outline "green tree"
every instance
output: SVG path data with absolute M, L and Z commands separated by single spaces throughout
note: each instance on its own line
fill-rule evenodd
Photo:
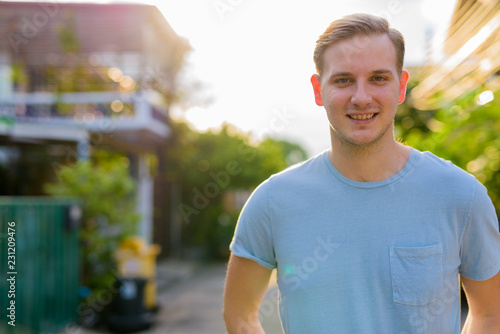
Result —
M 268 138 L 258 143 L 253 143 L 249 134 L 238 132 L 233 126 L 226 124 L 218 131 L 198 132 L 191 130 L 186 123 L 173 124 L 173 133 L 170 146 L 167 152 L 167 178 L 170 182 L 178 184 L 181 191 L 181 201 L 177 207 L 183 222 L 184 244 L 189 247 L 197 246 L 207 251 L 210 257 L 217 257 L 226 254 L 235 226 L 239 212 L 228 207 L 228 195 L 243 191 L 251 191 L 272 174 L 281 171 L 291 164 L 307 159 L 306 153 L 299 145 L 285 141 Z
M 58 172 L 58 182 L 45 185 L 46 190 L 50 195 L 77 198 L 82 204 L 83 214 L 81 231 L 80 235 L 83 248 L 83 283 L 95 291 L 110 285 L 114 279 L 113 273 L 117 271 L 113 255 L 121 240 L 136 233 L 136 228 L 139 217 L 135 210 L 135 181 L 130 177 L 128 169 L 128 160 L 124 157 L 100 150 L 94 157 L 94 161 L 81 161 L 72 165 L 62 166 Z

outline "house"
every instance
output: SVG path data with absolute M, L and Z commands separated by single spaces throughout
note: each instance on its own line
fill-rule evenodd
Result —
M 166 149 L 166 143 L 171 129 L 169 123 L 169 106 L 175 96 L 176 76 L 189 49 L 188 42 L 176 34 L 155 6 L 139 4 L 113 4 L 18 2 L 0 2 L 0 100 L 0 195 L 44 195 L 43 184 L 55 180 L 58 167 L 88 157 L 94 149 L 101 148 L 122 153 L 128 158 L 132 175 L 138 182 L 138 211 L 142 217 L 138 234 L 148 242 L 160 243 L 166 249 L 169 241 L 168 208 L 164 203 L 168 194 L 165 182 L 161 176 L 165 167 L 160 152 Z

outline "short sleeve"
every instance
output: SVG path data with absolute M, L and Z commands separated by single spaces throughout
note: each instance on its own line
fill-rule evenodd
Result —
M 500 241 L 499 224 L 495 209 L 488 195 L 485 187 L 477 182 L 469 215 L 462 239 L 461 250 L 461 259 L 460 274 L 468 278 L 475 280 L 486 280 L 492 277 L 500 271 Z
M 272 220 L 270 214 L 269 191 L 269 181 L 264 181 L 252 194 L 243 208 L 238 220 L 234 236 L 230 246 L 230 250 L 234 255 L 252 260 L 264 267 L 270 269 L 276 268 L 276 264 L 272 232 Z

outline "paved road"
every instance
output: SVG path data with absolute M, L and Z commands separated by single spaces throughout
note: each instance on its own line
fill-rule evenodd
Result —
M 161 263 L 157 268 L 158 272 L 157 289 L 158 287 L 157 301 L 162 307 L 157 315 L 157 319 L 154 325 L 146 331 L 136 332 L 138 334 L 222 334 L 227 333 L 222 318 L 223 292 L 226 269 L 226 265 L 222 263 L 208 264 L 201 265 L 194 263 L 176 262 Z M 263 302 L 260 317 L 267 334 L 282 334 L 277 308 L 277 294 L 275 286 L 271 286 Z M 69 334 L 105 334 L 110 333 L 104 329 L 96 330 L 77 328 Z
M 162 307 L 158 315 L 158 319 L 153 328 L 143 333 L 149 333 L 162 334 L 166 333 L 173 334 L 192 334 L 199 333 L 216 334 L 226 333 L 222 318 L 221 312 L 222 308 L 222 295 L 224 282 L 225 268 L 225 264 L 217 264 L 215 265 L 207 265 L 197 269 L 195 274 L 186 280 L 179 282 L 163 291 L 159 294 L 158 301 Z
M 142 333 L 159 334 L 167 333 L 172 334 L 216 334 L 227 333 L 222 319 L 223 291 L 226 266 L 222 264 L 213 264 L 200 267 L 191 279 L 178 283 L 160 294 L 159 303 L 163 306 L 155 326 L 148 331 Z M 282 334 L 278 316 L 275 287 L 268 292 L 264 303 L 265 311 L 261 310 L 262 319 L 267 334 Z

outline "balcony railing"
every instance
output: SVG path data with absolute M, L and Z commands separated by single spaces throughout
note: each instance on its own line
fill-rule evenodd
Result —
M 10 122 L 19 124 L 28 123 L 73 126 L 86 129 L 90 131 L 98 131 L 104 127 L 108 128 L 112 127 L 112 131 L 121 131 L 148 130 L 161 137 L 166 137 L 169 132 L 168 110 L 160 106 L 160 99 L 157 93 L 153 91 L 141 91 L 127 94 L 116 92 L 96 92 L 74 93 L 14 93 L 8 98 L 0 100 L 0 117 Z

